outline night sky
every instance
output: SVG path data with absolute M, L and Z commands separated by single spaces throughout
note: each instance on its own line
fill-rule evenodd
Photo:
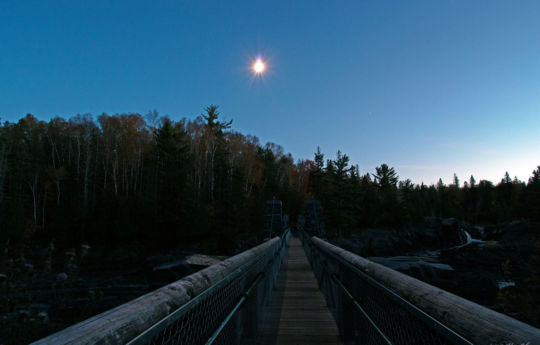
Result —
M 218 104 L 225 119 L 234 119 L 234 129 L 281 145 L 297 159 L 312 159 L 317 146 L 331 159 L 340 148 L 362 172 L 373 172 L 375 166 L 385 163 L 395 167 L 401 179 L 410 178 L 415 182 L 435 183 L 440 176 L 448 184 L 455 171 L 463 182 L 473 173 L 476 180 L 487 179 L 498 182 L 506 171 L 525 181 L 540 162 L 540 1 L 156 1 L 41 1 L 3 0 L 0 4 L 0 119 L 15 121 L 29 112 L 44 120 L 56 116 L 67 117 L 87 113 L 95 115 L 134 112 L 144 114 L 154 108 L 173 119 L 194 118 L 209 104 Z M 256 78 L 249 67 L 259 55 L 267 64 L 267 71 Z

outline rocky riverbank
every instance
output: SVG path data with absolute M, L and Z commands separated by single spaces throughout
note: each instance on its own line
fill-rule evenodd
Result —
M 8 245 L 0 248 L 0 317 L 0 344 L 26 344 L 60 330 L 73 324 L 115 307 L 222 260 L 229 256 L 253 246 L 260 240 L 254 236 L 234 240 L 237 245 L 228 252 L 217 252 L 217 244 L 211 241 L 189 245 L 179 245 L 177 249 L 171 248 L 166 250 L 150 249 L 139 243 L 127 244 L 117 248 L 81 246 L 77 248 L 57 248 L 54 244 Z M 207 255 L 217 253 L 222 256 Z
M 335 244 L 360 255 L 468 299 L 526 322 L 540 328 L 540 313 L 537 307 L 540 303 L 540 223 L 523 220 L 495 225 L 475 226 L 453 218 L 447 219 L 428 217 L 422 223 L 400 229 L 369 229 L 354 234 L 347 238 L 339 237 L 329 239 Z

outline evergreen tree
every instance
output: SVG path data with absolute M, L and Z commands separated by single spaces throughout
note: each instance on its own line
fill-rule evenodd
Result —
M 540 165 L 532 172 L 532 176 L 529 178 L 526 190 L 527 209 L 528 217 L 535 220 L 540 220 Z
M 398 178 L 394 168 L 389 168 L 387 164 L 383 164 L 379 167 L 376 167 L 376 174 L 373 174 L 374 181 L 379 190 L 379 199 L 381 210 L 376 222 L 377 224 L 395 226 L 399 225 L 402 221 L 402 212 L 398 198 L 397 184 Z
M 379 167 L 376 167 L 376 174 L 373 174 L 374 179 L 376 184 L 382 189 L 390 189 L 395 188 L 398 181 L 398 177 L 394 169 L 395 168 L 389 168 L 387 164 L 383 164 Z
M 456 173 L 454 173 L 453 178 L 453 185 L 455 188 L 459 188 L 460 186 L 460 182 L 458 177 Z
M 238 238 L 257 234 L 261 230 L 265 201 L 275 196 L 283 201 L 286 212 L 297 212 L 306 199 L 308 176 L 312 168 L 309 164 L 295 165 L 291 156 L 283 153 L 283 148 L 274 144 L 260 145 L 257 138 L 230 131 L 232 121 L 221 121 L 217 106 L 208 106 L 205 115 L 192 120 L 175 121 L 159 117 L 156 111 L 150 112 L 145 118 L 138 114 L 99 115 L 96 123 L 88 114 L 67 120 L 56 118 L 45 123 L 30 115 L 15 123 L 6 122 L 0 125 L 0 238 L 15 241 L 24 238 L 53 238 L 69 246 L 84 241 L 115 244 L 125 241 L 141 240 L 145 245 L 168 246 L 184 243 L 215 240 L 225 252 L 233 252 Z M 294 180 L 294 189 L 291 176 L 302 177 Z
M 310 189 L 312 192 L 314 197 L 321 200 L 323 189 L 324 167 L 324 154 L 321 152 L 320 147 L 317 147 L 317 150 L 314 155 L 314 161 L 315 167 L 311 172 L 309 180 L 310 182 Z

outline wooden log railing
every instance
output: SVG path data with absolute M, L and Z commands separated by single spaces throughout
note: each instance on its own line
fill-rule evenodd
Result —
M 245 338 L 255 338 L 262 316 L 280 267 L 289 234 L 287 230 L 281 238 L 275 237 L 253 248 L 115 308 L 95 316 L 35 342 L 33 345 L 53 344 L 57 345 L 68 344 L 146 344 L 150 343 L 183 344 L 203 344 L 211 339 L 218 339 L 221 344 L 238 344 Z
M 506 315 L 497 312 L 379 264 L 373 262 L 320 239 L 301 232 L 306 252 L 324 295 L 337 323 L 344 341 L 359 344 L 503 344 L 540 344 L 540 330 Z

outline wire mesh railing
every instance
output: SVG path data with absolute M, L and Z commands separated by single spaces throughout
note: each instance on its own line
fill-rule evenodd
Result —
M 405 345 L 414 344 L 444 345 L 449 344 L 473 344 L 461 336 L 378 282 L 347 261 L 321 246 L 316 244 L 310 236 L 303 231 L 299 231 L 307 256 L 329 308 L 333 314 L 342 338 L 346 343 L 363 344 Z
M 185 345 L 222 344 L 241 344 L 255 339 L 267 304 L 281 265 L 290 233 L 288 228 L 280 238 L 276 237 L 256 247 L 139 298 L 47 337 L 37 341 L 33 345 L 52 344 L 128 344 L 132 345 L 151 344 L 181 344 Z
M 154 344 L 158 345 L 189 344 L 197 345 L 202 344 L 230 344 L 235 345 L 240 344 L 247 338 L 255 338 L 264 307 L 267 303 L 281 264 L 289 234 L 287 230 L 275 247 L 271 248 L 258 257 L 239 268 L 222 280 L 201 294 L 160 321 L 128 343 L 130 345 Z

